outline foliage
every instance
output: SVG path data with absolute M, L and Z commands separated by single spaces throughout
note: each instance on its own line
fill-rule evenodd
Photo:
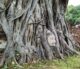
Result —
M 71 6 L 73 5 L 69 6 L 68 5 L 67 11 L 65 15 L 66 20 L 72 24 L 73 25 L 79 24 L 80 22 L 80 5 L 76 6 Z

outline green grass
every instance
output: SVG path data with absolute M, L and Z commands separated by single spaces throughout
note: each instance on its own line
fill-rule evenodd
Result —
M 73 56 L 71 57 L 65 58 L 65 60 L 58 59 L 51 61 L 41 61 L 35 64 L 24 64 L 24 69 L 80 69 L 80 56 Z
M 74 57 L 69 57 L 62 61 L 63 60 L 54 60 L 53 64 L 59 68 L 57 69 L 80 69 L 80 56 L 72 56 Z
M 50 61 L 45 60 L 37 62 L 38 63 L 28 64 L 24 64 L 23 66 L 24 68 L 22 69 L 80 69 L 80 56 L 71 56 L 73 57 L 69 57 L 67 58 L 66 56 L 65 60 L 57 59 Z M 8 69 L 19 69 L 21 68 L 16 68 L 17 67 L 13 65 L 15 68 L 7 68 Z M 3 69 L 5 69 L 4 67 Z

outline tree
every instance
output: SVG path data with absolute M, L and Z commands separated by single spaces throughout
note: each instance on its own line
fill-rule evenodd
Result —
M 68 7 L 67 11 L 68 10 L 66 13 L 66 17 L 65 15 L 67 21 L 72 25 L 75 25 L 80 23 L 80 5 L 76 6 L 71 6 L 73 5 L 69 6 Z
M 1 63 L 2 66 L 4 62 L 7 63 L 13 60 L 17 63 L 23 63 L 28 62 L 35 59 L 47 59 L 51 60 L 56 57 L 57 58 L 61 58 L 63 59 L 65 55 L 77 54 L 80 55 L 80 53 L 77 51 L 80 47 L 75 42 L 70 33 L 68 32 L 64 17 L 64 14 L 66 10 L 68 2 L 68 0 L 0 0 L 0 25 L 1 25 L 3 30 L 5 33 L 7 40 L 6 40 L 7 42 L 3 55 Z M 50 36 L 50 38 L 52 37 L 54 40 L 51 45 L 48 39 Z M 51 33 L 51 36 L 50 35 Z

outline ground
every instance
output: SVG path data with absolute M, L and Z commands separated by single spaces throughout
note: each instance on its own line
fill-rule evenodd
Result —
M 65 60 L 57 59 L 50 61 L 47 60 L 46 62 L 46 60 L 40 61 L 36 63 L 28 64 L 24 64 L 23 67 L 25 67 L 20 69 L 79 69 L 80 69 L 80 56 L 79 56 L 73 55 L 75 56 L 65 57 Z M 14 63 L 11 67 L 10 65 L 10 68 L 7 68 L 7 66 L 3 66 L 5 67 L 1 69 L 19 69 L 21 68 L 17 68 L 15 64 Z
M 80 56 L 71 56 L 73 57 L 69 57 L 64 60 L 59 59 L 51 61 L 42 61 L 36 64 L 26 65 L 28 66 L 24 65 L 25 68 L 23 69 L 80 69 Z
M 74 38 L 79 44 L 80 46 L 80 24 L 79 26 L 75 25 L 77 26 L 71 26 L 69 25 L 68 27 L 70 31 L 71 34 L 72 32 L 72 35 Z

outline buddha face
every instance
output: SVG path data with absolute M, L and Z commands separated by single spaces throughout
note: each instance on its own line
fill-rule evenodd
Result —
M 55 46 L 56 42 L 55 36 L 52 32 L 48 31 L 47 33 L 48 35 L 47 36 L 47 40 L 50 46 Z

